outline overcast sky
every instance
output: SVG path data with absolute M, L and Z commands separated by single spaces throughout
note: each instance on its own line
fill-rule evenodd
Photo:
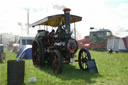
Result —
M 10 33 L 21 34 L 20 28 L 21 28 L 18 24 L 18 22 L 21 22 L 23 25 L 24 30 L 26 28 L 25 25 L 27 21 L 27 13 L 26 9 L 28 8 L 29 9 L 30 17 L 30 23 L 32 23 L 47 16 L 57 14 L 63 13 L 62 9 L 64 8 L 62 7 L 69 7 L 71 10 L 71 14 L 82 16 L 82 21 L 78 23 L 76 23 L 76 29 L 77 29 L 80 34 L 81 32 L 82 37 L 89 34 L 90 29 L 88 28 L 92 27 L 101 28 L 106 28 L 112 30 L 114 34 L 117 34 L 124 31 L 128 31 L 128 0 L 1 0 L 0 3 L 0 33 Z M 30 30 L 34 30 L 36 28 L 30 28 Z M 31 31 L 31 35 L 32 34 L 35 32 Z

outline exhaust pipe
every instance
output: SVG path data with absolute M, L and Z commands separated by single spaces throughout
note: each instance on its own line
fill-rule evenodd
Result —
M 65 17 L 65 21 L 66 29 L 68 32 L 69 34 L 70 32 L 70 13 L 71 9 L 67 8 L 66 8 L 62 11 L 64 11 Z

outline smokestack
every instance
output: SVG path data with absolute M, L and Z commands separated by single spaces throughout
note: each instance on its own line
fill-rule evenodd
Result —
M 67 8 L 66 8 L 63 10 L 65 15 L 65 21 L 66 29 L 69 33 L 70 31 L 70 13 L 71 9 Z
M 90 27 L 91 30 L 95 28 L 94 27 Z

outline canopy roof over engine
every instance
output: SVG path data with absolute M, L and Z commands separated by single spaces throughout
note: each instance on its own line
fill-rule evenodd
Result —
M 57 15 L 49 16 L 38 21 L 30 25 L 30 26 L 34 27 L 40 25 L 45 25 L 55 27 L 59 26 L 61 21 L 62 23 L 61 24 L 64 25 L 65 23 L 65 15 L 63 14 L 59 14 Z M 77 22 L 82 20 L 82 17 L 74 15 L 70 15 L 70 23 L 72 23 Z

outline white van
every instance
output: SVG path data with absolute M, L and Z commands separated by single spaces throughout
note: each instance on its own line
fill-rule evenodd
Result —
M 13 50 L 11 51 L 18 53 L 21 48 L 25 45 L 32 45 L 32 43 L 35 38 L 35 36 L 33 35 L 22 35 L 22 37 L 21 35 L 17 41 L 17 43 L 14 43 L 13 46 Z

